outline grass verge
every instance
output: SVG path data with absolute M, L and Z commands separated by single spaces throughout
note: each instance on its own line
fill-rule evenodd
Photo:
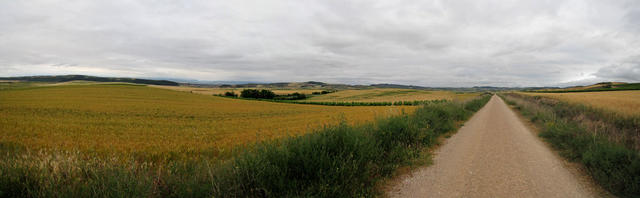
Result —
M 591 176 L 603 187 L 614 194 L 623 197 L 640 197 L 640 157 L 638 149 L 639 141 L 638 136 L 639 118 L 622 116 L 584 105 L 571 104 L 539 96 L 527 96 L 519 94 L 500 94 L 508 104 L 513 105 L 526 117 L 536 124 L 543 130 L 538 135 L 548 142 L 567 159 L 582 163 Z

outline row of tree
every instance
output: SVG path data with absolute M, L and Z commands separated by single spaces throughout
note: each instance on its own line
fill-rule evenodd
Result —
M 274 91 L 269 90 L 261 89 L 263 90 L 253 89 L 245 89 L 240 93 L 240 97 L 244 98 L 259 99 L 263 99 L 284 100 L 300 100 L 305 99 L 308 97 L 304 94 L 296 92 L 291 94 L 282 95 L 278 95 L 273 92 Z M 239 97 L 237 96 L 239 95 L 232 91 L 228 92 L 225 92 L 224 96 L 231 97 Z
M 246 98 L 265 99 L 273 99 L 277 96 L 273 91 L 262 89 L 263 90 L 253 89 L 245 89 L 241 92 L 240 97 Z
M 328 91 L 326 90 L 322 90 L 324 91 L 312 92 L 313 95 L 320 95 L 332 93 L 337 92 L 334 90 Z

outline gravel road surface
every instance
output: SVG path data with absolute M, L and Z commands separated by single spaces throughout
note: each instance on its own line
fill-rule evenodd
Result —
M 588 178 L 582 175 L 565 162 L 527 128 L 515 113 L 498 96 L 493 96 L 486 106 L 479 111 L 454 135 L 445 142 L 436 152 L 434 158 L 434 163 L 430 166 L 418 169 L 408 175 L 401 177 L 388 193 L 389 197 L 546 197 L 602 197 L 602 191 L 595 187 Z

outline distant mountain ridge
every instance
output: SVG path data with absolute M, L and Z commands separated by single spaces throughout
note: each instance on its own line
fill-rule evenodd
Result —
M 458 92 L 481 91 L 493 91 L 516 90 L 528 89 L 530 88 L 514 87 L 492 87 L 488 86 L 464 87 L 429 87 L 412 85 L 390 84 L 387 83 L 364 85 L 333 84 L 315 81 L 309 81 L 305 82 L 288 82 L 266 83 L 256 83 L 234 84 L 198 84 L 184 83 L 181 85 L 206 88 L 259 88 L 282 89 L 326 89 L 330 90 L 335 89 L 335 90 L 348 89 L 362 89 L 383 88 L 406 89 L 433 90 L 460 91 Z
M 253 83 L 233 84 L 229 83 L 213 84 L 189 83 L 183 83 L 183 85 L 191 86 L 196 87 L 221 88 L 263 88 L 286 89 L 315 89 L 313 88 L 322 89 L 344 89 L 363 88 L 367 86 L 361 85 L 356 85 L 334 84 L 330 84 L 322 82 L 314 81 L 308 81 L 306 82 L 287 82 L 265 83 Z
M 121 82 L 142 84 L 157 85 L 180 86 L 180 85 L 196 87 L 211 88 L 260 88 L 283 89 L 322 89 L 326 90 L 337 89 L 359 89 L 382 88 L 409 89 L 432 90 L 441 90 L 465 92 L 472 91 L 497 91 L 520 90 L 548 92 L 569 92 L 607 90 L 619 90 L 638 89 L 640 83 L 604 82 L 586 86 L 578 86 L 562 88 L 560 87 L 503 87 L 485 86 L 463 87 L 433 87 L 384 83 L 364 85 L 335 84 L 316 81 L 296 82 L 284 82 L 266 83 L 246 81 L 204 81 L 184 79 L 153 78 L 149 79 L 114 77 L 102 77 L 83 75 L 44 75 L 42 76 L 1 77 L 0 80 L 39 82 L 56 82 L 83 81 L 106 82 Z
M 155 80 L 145 79 L 131 78 L 109 77 L 101 77 L 82 75 L 50 75 L 46 76 L 33 76 L 11 77 L 0 77 L 0 80 L 26 81 L 31 82 L 58 82 L 81 81 L 108 82 L 121 82 L 142 84 L 159 85 L 178 86 L 179 83 L 167 80 Z
M 378 88 L 394 88 L 411 89 L 428 89 L 428 87 L 426 87 L 410 85 L 392 84 L 383 83 L 381 84 L 371 84 L 370 86 Z

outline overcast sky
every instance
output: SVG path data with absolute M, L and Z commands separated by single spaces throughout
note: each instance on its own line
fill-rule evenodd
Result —
M 298 0 L 285 1 L 265 0 L 214 0 L 192 1 L 157 0 L 0 0 L 0 76 L 67 74 L 80 74 L 104 76 L 181 78 L 214 81 L 228 81 L 232 80 L 274 82 L 295 81 L 318 81 L 355 84 L 394 83 L 428 86 L 531 86 L 566 85 L 604 81 L 640 81 L 640 1 L 593 0 L 577 1 L 549 0 L 488 1 L 470 0 L 415 1 L 407 0 L 394 1 Z

